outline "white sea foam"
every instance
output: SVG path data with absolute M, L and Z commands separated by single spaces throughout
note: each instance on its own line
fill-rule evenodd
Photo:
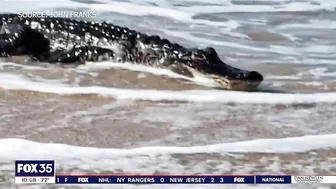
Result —
M 183 38 L 190 41 L 195 42 L 196 42 L 200 45 L 207 46 L 211 45 L 224 46 L 235 48 L 245 49 L 255 51 L 264 52 L 270 52 L 270 49 L 269 49 L 254 47 L 249 46 L 232 42 L 223 41 L 219 41 L 203 38 L 196 37 L 189 33 L 188 32 L 174 31 L 164 29 L 160 30 L 162 31 L 168 35 L 178 37 Z
M 127 173 L 140 174 L 152 174 L 158 171 L 162 171 L 169 174 L 185 174 L 205 172 L 209 164 L 205 161 L 198 161 L 196 166 L 192 162 L 191 165 L 182 165 L 178 157 L 191 154 L 226 154 L 234 152 L 243 153 L 255 152 L 268 153 L 282 153 L 305 152 L 318 149 L 335 149 L 335 143 L 331 142 L 336 139 L 336 135 L 321 135 L 279 139 L 263 139 L 248 141 L 201 146 L 181 147 L 167 147 L 157 146 L 127 149 L 95 148 L 72 146 L 64 144 L 41 143 L 20 139 L 0 139 L 0 144 L 2 147 L 0 150 L 0 163 L 6 166 L 1 166 L 0 170 L 13 171 L 12 161 L 19 159 L 52 159 L 56 161 L 56 166 L 58 170 L 62 169 L 71 172 L 72 170 L 103 171 L 122 171 Z M 223 173 L 223 167 L 232 171 L 232 164 L 225 160 L 220 160 L 218 166 L 213 169 L 220 169 L 215 172 Z M 235 174 L 252 172 L 254 165 L 245 164 L 238 169 Z M 281 172 L 279 166 L 270 164 L 267 168 L 267 172 L 273 172 L 273 170 L 277 173 Z M 228 188 L 235 188 L 231 186 L 228 185 Z M 175 188 L 180 188 L 178 184 Z M 204 188 L 201 184 L 199 188 Z M 140 187 L 147 188 L 145 185 Z M 195 185 L 193 188 L 199 187 Z
M 265 79 L 272 79 L 289 80 L 301 80 L 305 75 L 309 75 L 312 79 L 316 78 L 325 77 L 336 77 L 336 72 L 327 72 L 328 70 L 328 68 L 324 67 L 318 67 L 320 68 L 315 68 L 308 70 L 302 71 L 304 72 L 300 72 L 295 75 L 269 75 L 265 76 Z M 316 82 L 322 84 L 319 82 L 315 81 L 316 84 Z
M 312 82 L 298 82 L 305 85 L 316 86 L 322 86 L 326 85 L 321 82 L 314 81 Z
M 150 73 L 154 75 L 158 75 L 167 76 L 173 78 L 179 78 L 183 79 L 207 86 L 218 86 L 218 84 L 212 80 L 200 74 L 195 74 L 195 77 L 192 78 L 181 75 L 173 72 L 167 69 L 166 69 L 151 67 L 139 64 L 125 63 L 116 63 L 106 62 L 96 63 L 88 62 L 84 65 L 82 65 L 76 68 L 77 71 L 83 71 L 102 70 L 111 68 L 120 69 L 124 69 L 128 70 L 135 71 Z
M 300 80 L 301 78 L 301 77 L 294 75 L 288 75 L 290 76 L 282 75 L 284 76 L 278 75 L 268 75 L 270 76 L 266 76 L 265 79 L 273 79 L 288 80 Z
M 93 63 L 95 62 L 86 62 L 86 64 L 79 66 L 75 68 L 66 68 L 66 71 L 75 71 L 79 73 L 90 74 L 88 75 L 96 76 L 95 71 L 99 71 L 113 68 L 114 69 L 123 69 L 132 71 L 136 71 L 161 76 L 167 76 L 171 78 L 178 78 L 197 83 L 198 84 L 210 87 L 215 87 L 219 85 L 212 79 L 207 78 L 203 75 L 199 74 L 195 74 L 193 78 L 187 77 L 173 72 L 167 69 L 151 67 L 145 65 L 128 63 L 105 62 Z M 1 62 L 0 66 L 0 70 L 8 70 L 8 67 L 18 68 L 26 70 L 50 70 L 50 67 L 43 67 L 35 65 L 21 64 L 14 63 L 10 62 Z M 58 70 L 62 68 L 57 67 Z M 53 66 L 49 64 L 48 66 Z
M 148 100 L 153 101 L 160 101 L 164 100 L 173 101 L 209 102 L 236 103 L 249 103 L 272 104 L 281 104 L 304 103 L 332 103 L 336 102 L 336 93 L 325 93 L 303 94 L 291 94 L 269 93 L 258 92 L 252 93 L 232 91 L 214 90 L 189 90 L 179 91 L 157 90 L 131 89 L 124 89 L 103 87 L 99 86 L 81 87 L 60 83 L 55 83 L 55 81 L 49 82 L 45 80 L 42 82 L 34 81 L 22 76 L 2 73 L 0 76 L 0 87 L 7 89 L 23 89 L 41 92 L 54 93 L 66 95 L 77 94 L 96 94 L 114 97 L 118 99 Z
M 313 4 L 309 1 L 297 2 L 290 1 L 282 2 L 279 7 L 279 2 L 275 1 L 275 5 L 250 5 L 242 4 L 238 5 L 226 0 L 219 0 L 210 5 L 179 6 L 172 6 L 175 2 L 168 3 L 165 1 L 149 1 L 143 2 L 135 0 L 127 2 L 100 0 L 96 0 L 97 4 L 89 4 L 76 2 L 68 0 L 64 0 L 56 2 L 48 0 L 13 0 L 11 1 L 3 0 L 3 5 L 0 11 L 9 11 L 14 12 L 25 11 L 44 10 L 52 8 L 83 8 L 100 12 L 104 11 L 121 13 L 123 14 L 139 16 L 150 15 L 154 15 L 168 17 L 185 22 L 197 22 L 201 23 L 222 25 L 223 24 L 201 20 L 196 21 L 192 19 L 192 16 L 203 13 L 244 12 L 273 12 L 296 11 L 306 11 L 329 10 L 333 10 L 336 6 L 336 1 L 330 0 L 320 1 L 319 4 Z M 202 0 L 194 1 L 196 3 L 198 2 L 203 3 L 209 3 L 208 1 Z M 32 6 L 26 5 L 30 2 Z M 154 3 L 160 6 L 153 6 Z M 20 6 L 23 1 L 24 3 Z
M 152 3 L 159 5 L 159 7 L 163 7 L 181 11 L 182 12 L 186 12 L 191 14 L 210 13 L 214 13 L 221 12 L 219 13 L 228 12 L 273 12 L 296 11 L 305 11 L 328 10 L 332 10 L 336 5 L 336 3 L 331 0 L 320 1 L 319 4 L 313 4 L 309 1 L 296 2 L 292 1 L 284 1 L 280 2 L 275 0 L 267 2 L 275 2 L 272 4 L 263 5 L 249 4 L 235 4 L 234 2 L 226 0 L 211 1 L 211 2 L 205 0 L 201 0 L 189 1 L 196 5 L 190 6 L 181 6 L 175 7 L 171 6 L 177 1 L 171 1 L 171 3 L 167 3 L 166 1 L 160 1 L 152 0 L 154 1 L 149 1 L 145 4 L 141 3 L 142 6 Z M 116 5 L 117 3 L 109 1 L 104 0 L 100 0 L 100 2 Z M 130 2 L 133 4 L 139 4 L 140 1 L 134 1 L 134 0 Z M 198 3 L 203 3 L 201 6 L 196 4 Z M 266 2 L 264 1 L 254 1 L 257 2 Z M 204 5 L 205 2 L 208 5 Z M 250 1 L 245 1 L 248 3 Z
M 39 159 L 43 158 L 62 159 L 75 159 L 79 157 L 84 157 L 91 160 L 95 159 L 108 158 L 148 155 L 154 157 L 159 155 L 182 154 L 209 153 L 225 153 L 232 152 L 247 153 L 251 152 L 268 153 L 282 153 L 305 152 L 318 149 L 336 149 L 336 143 L 332 142 L 336 140 L 336 134 L 326 134 L 324 135 L 316 135 L 277 139 L 260 139 L 248 141 L 200 146 L 182 147 L 171 147 L 163 146 L 143 147 L 131 149 L 117 149 L 97 148 L 72 146 L 64 144 L 44 143 L 35 142 L 22 139 L 0 139 L 0 161 L 5 161 L 17 159 Z
M 21 6 L 17 7 L 13 5 L 19 4 L 22 0 L 15 0 L 10 2 L 5 0 L 6 7 L 10 7 L 10 9 L 2 10 L 0 7 L 0 11 L 5 12 L 16 12 L 18 13 L 24 11 L 42 11 L 40 10 L 49 11 L 58 8 L 65 9 L 72 8 L 77 9 L 79 8 L 88 9 L 95 12 L 113 12 L 118 13 L 135 16 L 139 16 L 154 15 L 158 16 L 167 17 L 183 22 L 188 22 L 200 24 L 214 25 L 223 26 L 227 26 L 226 22 L 215 22 L 204 20 L 194 20 L 192 17 L 195 15 L 187 11 L 182 10 L 174 9 L 170 7 L 164 7 L 148 5 L 144 5 L 127 2 L 104 1 L 104 3 L 92 4 L 81 3 L 72 1 L 63 0 L 63 3 L 57 3 L 50 1 L 31 0 L 28 2 L 34 4 L 34 6 L 29 6 L 23 7 Z
M 336 60 L 325 58 L 327 59 L 323 59 L 326 57 L 307 58 L 303 58 L 299 56 L 298 57 L 290 56 L 290 58 L 288 57 L 280 57 L 280 59 L 272 61 L 272 64 L 281 64 L 285 63 L 289 64 L 299 64 L 316 65 L 334 65 L 336 64 Z
M 305 56 L 309 54 L 310 53 L 314 53 L 321 54 L 321 56 L 325 54 L 328 55 L 332 52 L 335 52 L 336 48 L 334 46 L 322 45 L 316 45 L 301 47 L 291 47 L 279 45 L 270 45 L 266 48 L 256 47 L 246 45 L 237 43 L 236 42 L 220 41 L 203 38 L 194 36 L 188 32 L 177 31 L 173 31 L 164 29 L 160 29 L 166 34 L 172 36 L 183 38 L 190 41 L 191 41 L 195 43 L 196 41 L 199 46 L 210 46 L 208 45 L 224 46 L 234 48 L 247 50 L 252 51 L 270 53 L 274 53 L 287 55 Z M 227 32 L 231 35 L 235 36 L 235 37 L 239 36 L 241 39 L 245 35 L 236 34 L 238 33 Z M 289 37 L 293 40 L 298 39 L 288 34 L 286 35 Z
M 276 27 L 276 29 L 335 29 L 336 27 L 336 22 L 331 20 L 309 20 L 309 22 L 307 23 L 299 23 L 283 24 Z
M 0 65 L 0 70 L 4 70 L 6 68 L 11 67 L 20 68 L 28 70 L 48 70 L 48 68 L 39 66 L 36 66 L 24 64 L 20 64 L 9 62 L 1 62 Z
M 328 45 L 312 45 L 300 47 L 292 47 L 276 45 L 270 45 L 271 49 L 270 51 L 273 52 L 280 53 L 278 54 L 295 55 L 306 56 L 311 55 L 311 53 L 319 54 L 319 56 L 323 56 L 325 53 L 327 56 L 331 54 L 329 53 L 335 52 L 336 48 L 334 46 Z
M 327 72 L 328 70 L 328 68 L 314 68 L 316 69 L 312 69 L 306 72 L 299 73 L 298 75 L 301 76 L 306 73 L 311 74 L 318 77 L 334 77 L 336 76 L 336 72 Z

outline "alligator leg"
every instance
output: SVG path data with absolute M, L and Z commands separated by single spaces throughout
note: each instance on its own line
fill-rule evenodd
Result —
M 84 45 L 80 46 L 76 45 L 71 49 L 57 49 L 50 52 L 50 41 L 39 31 L 35 30 L 28 26 L 24 26 L 17 24 L 3 24 L 0 29 L 0 57 L 5 57 L 19 55 L 29 55 L 32 59 L 44 62 L 57 63 L 55 62 L 64 63 L 85 63 L 85 61 L 99 61 L 110 60 L 114 58 L 115 56 L 113 51 L 109 49 L 104 48 L 95 46 Z
M 15 26 L 8 27 L 8 25 L 2 25 L 0 29 L 0 56 L 3 57 L 7 57 L 13 55 L 22 54 L 26 54 L 28 53 L 23 51 L 25 51 L 24 47 L 20 46 L 20 43 L 19 43 L 21 35 L 20 35 L 23 31 L 25 29 L 19 28 L 21 26 L 17 25 L 14 25 L 18 27 L 13 27 Z
M 11 36 L 7 34 L 0 34 L 0 57 L 7 57 L 14 53 L 15 51 L 15 47 L 14 47 L 12 42 L 11 41 Z
M 7 56 L 24 55 L 28 55 L 34 58 L 34 59 L 38 59 L 47 54 L 48 54 L 49 50 L 50 43 L 48 39 L 46 39 L 42 33 L 30 28 L 29 26 L 24 26 L 17 24 L 2 24 L 0 31 L 0 56 L 6 57 Z

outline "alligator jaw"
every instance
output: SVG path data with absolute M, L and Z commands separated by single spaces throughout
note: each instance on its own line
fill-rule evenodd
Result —
M 234 80 L 229 80 L 225 78 L 214 78 L 214 80 L 221 86 L 219 87 L 225 89 L 229 90 L 246 91 L 255 91 L 258 87 L 262 81 L 252 81 Z
M 232 79 L 232 78 L 229 79 L 225 77 L 219 75 L 202 73 L 193 68 L 189 67 L 190 66 L 185 66 L 189 72 L 192 78 L 193 77 L 197 76 L 202 76 L 214 81 L 217 84 L 216 87 L 227 90 L 244 91 L 256 91 L 258 87 L 263 80 L 262 76 L 257 72 L 249 72 L 255 74 L 257 74 L 255 75 L 262 77 L 257 79 L 251 80 Z

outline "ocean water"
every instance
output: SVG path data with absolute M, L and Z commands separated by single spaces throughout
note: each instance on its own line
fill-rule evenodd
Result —
M 14 185 L 13 161 L 17 159 L 55 159 L 58 172 L 68 174 L 84 173 L 195 174 L 267 174 L 336 175 L 336 38 L 335 34 L 336 26 L 336 1 L 332 0 L 165 0 L 61 0 L 57 1 L 41 0 L 1 0 L 0 12 L 23 12 L 82 11 L 93 12 L 98 16 L 90 20 L 103 20 L 150 34 L 156 34 L 189 47 L 214 47 L 223 61 L 239 68 L 259 71 L 265 78 L 258 91 L 253 93 L 217 90 L 216 84 L 200 75 L 192 79 L 166 70 L 127 63 L 121 64 L 110 62 L 90 63 L 76 67 L 65 67 L 40 63 L 2 60 L 0 67 L 0 188 L 85 188 L 80 186 Z M 332 185 L 315 185 L 268 186 L 204 186 L 200 185 L 188 186 L 177 185 L 171 186 L 90 186 L 90 188 L 261 188 L 304 188 L 333 189 Z

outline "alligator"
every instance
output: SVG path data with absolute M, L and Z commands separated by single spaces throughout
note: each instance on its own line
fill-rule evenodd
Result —
M 86 62 L 99 62 L 103 61 L 120 62 L 122 63 L 127 62 L 155 67 L 168 69 L 176 73 L 189 77 L 193 77 L 197 74 L 201 74 L 215 81 L 222 89 L 234 90 L 251 91 L 256 90 L 259 85 L 263 80 L 263 76 L 256 71 L 248 71 L 234 67 L 223 62 L 219 57 L 215 49 L 211 47 L 202 48 L 187 48 L 155 35 L 149 35 L 124 27 L 105 22 L 99 22 L 59 17 L 23 17 L 18 14 L 10 13 L 6 14 L 0 14 L 0 57 L 11 57 L 21 55 L 27 55 L 36 61 L 41 62 L 64 64 L 83 64 Z

